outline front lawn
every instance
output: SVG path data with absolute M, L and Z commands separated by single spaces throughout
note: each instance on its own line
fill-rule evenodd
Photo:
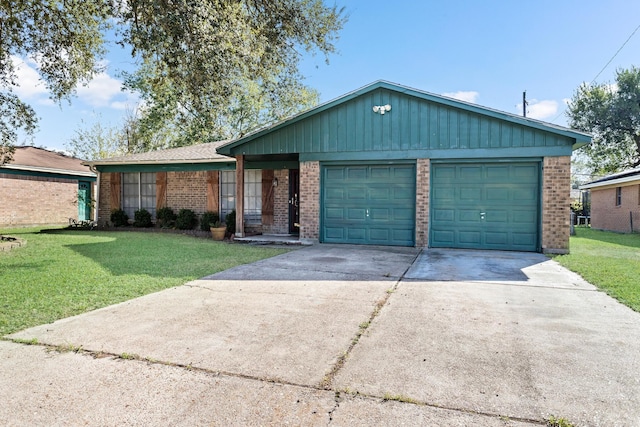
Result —
M 41 233 L 39 229 L 0 229 L 0 234 L 13 236 L 26 240 L 26 246 L 0 253 L 0 336 L 33 326 L 50 322 L 168 288 L 236 266 L 280 254 L 287 250 L 225 243 L 182 235 L 140 232 L 75 231 L 58 230 Z
M 567 268 L 579 274 L 586 280 L 604 291 L 608 294 L 636 311 L 640 311 L 640 234 L 621 234 L 599 231 L 584 227 L 577 227 L 576 235 L 571 237 L 570 244 L 570 254 L 555 257 L 555 260 Z

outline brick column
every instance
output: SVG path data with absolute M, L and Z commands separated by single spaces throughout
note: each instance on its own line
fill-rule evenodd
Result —
M 308 239 L 317 241 L 319 237 L 320 205 L 320 170 L 318 161 L 313 161 L 309 162 L 300 162 L 300 193 L 299 197 L 300 229 L 300 239 Z
M 417 247 L 424 247 L 428 246 L 429 215 L 430 177 L 430 159 L 417 159 L 416 170 L 416 234 L 415 238 Z
M 545 157 L 543 167 L 542 225 L 542 247 L 543 253 L 565 254 L 569 252 L 570 218 L 570 175 L 571 159 L 567 156 L 561 157 Z

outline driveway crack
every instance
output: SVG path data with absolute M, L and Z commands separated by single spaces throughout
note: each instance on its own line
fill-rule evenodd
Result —
M 333 381 L 343 366 L 362 336 L 370 326 L 371 324 L 380 313 L 382 309 L 387 303 L 390 297 L 397 289 L 399 285 L 413 264 L 418 258 L 422 252 L 421 249 L 415 256 L 413 260 L 405 270 L 397 281 L 393 285 L 393 286 L 385 291 L 385 295 L 377 301 L 372 312 L 367 320 L 359 324 L 358 330 L 352 339 L 347 349 L 338 358 L 330 370 L 324 377 L 319 386 L 321 389 L 330 390 L 333 388 Z

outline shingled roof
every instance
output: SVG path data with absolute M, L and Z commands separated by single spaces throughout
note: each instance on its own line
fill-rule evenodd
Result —
M 68 156 L 62 153 L 31 146 L 25 146 L 23 147 L 16 147 L 13 159 L 10 163 L 0 166 L 0 170 L 4 169 L 29 171 L 69 175 L 74 175 L 96 177 L 89 167 L 83 164 L 83 160 Z
M 627 170 L 619 173 L 613 174 L 591 182 L 581 186 L 580 185 L 580 189 L 588 189 L 606 186 L 611 185 L 622 184 L 636 181 L 640 180 L 640 168 L 634 168 L 636 169 Z
M 229 142 L 228 140 L 199 144 L 188 146 L 140 153 L 85 162 L 85 164 L 94 166 L 105 165 L 136 164 L 157 164 L 180 163 L 200 163 L 223 162 L 235 161 L 235 159 L 218 154 L 216 150 L 218 147 Z

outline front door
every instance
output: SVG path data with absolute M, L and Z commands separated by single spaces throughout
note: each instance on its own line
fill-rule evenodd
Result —
M 91 214 L 91 182 L 80 181 L 78 188 L 78 220 L 83 221 L 90 220 Z
M 289 232 L 293 234 L 299 234 L 299 188 L 300 184 L 299 177 L 299 169 L 293 169 L 289 171 Z

